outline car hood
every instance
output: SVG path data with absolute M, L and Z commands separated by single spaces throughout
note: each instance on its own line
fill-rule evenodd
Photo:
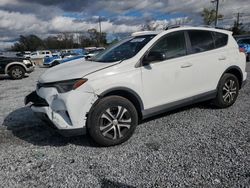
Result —
M 24 60 L 30 60 L 28 58 L 20 57 L 16 57 L 6 56 L 2 56 L 5 60 L 9 61 L 13 61 L 22 62 Z
M 47 83 L 61 81 L 65 80 L 76 79 L 84 77 L 86 75 L 97 71 L 114 65 L 118 63 L 119 62 L 109 63 L 95 62 L 91 61 L 87 61 L 80 59 L 78 60 L 74 60 L 70 62 L 63 64 L 58 65 L 49 69 L 44 73 L 41 75 L 38 81 L 41 83 Z

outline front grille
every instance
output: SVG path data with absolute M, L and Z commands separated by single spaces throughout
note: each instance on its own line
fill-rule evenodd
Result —
M 46 100 L 37 95 L 36 91 L 35 91 L 31 93 L 27 96 L 26 95 L 25 101 L 25 105 L 31 102 L 31 104 L 32 102 L 34 106 L 42 107 L 43 106 L 49 106 Z

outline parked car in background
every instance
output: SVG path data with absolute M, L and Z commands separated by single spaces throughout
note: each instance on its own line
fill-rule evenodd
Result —
M 110 146 L 122 143 L 130 138 L 141 120 L 171 110 L 187 105 L 203 101 L 210 101 L 219 108 L 226 108 L 232 106 L 238 97 L 239 91 L 244 85 L 247 79 L 245 54 L 240 52 L 237 44 L 230 31 L 199 27 L 180 27 L 163 31 L 139 32 L 109 48 L 88 61 L 84 62 L 77 60 L 69 64 L 65 64 L 48 70 L 39 78 L 36 90 L 26 97 L 25 104 L 32 103 L 31 109 L 40 117 L 51 122 L 62 134 L 77 135 L 89 133 L 95 142 L 103 146 Z
M 51 51 L 47 50 L 42 50 L 44 51 L 36 51 L 31 53 L 30 58 L 33 59 L 43 59 L 45 57 L 52 57 L 52 55 Z
M 244 36 L 237 36 L 235 37 L 237 42 L 239 46 L 239 48 L 244 49 L 246 55 L 247 61 L 250 61 L 250 36 L 248 35 Z
M 80 55 L 84 55 L 86 52 L 86 50 L 81 48 L 76 48 L 78 49 L 64 49 L 60 51 L 60 53 L 61 55 L 69 53 L 75 53 Z
M 54 55 L 51 57 L 45 57 L 44 60 L 43 65 L 45 66 L 52 67 L 60 64 L 63 63 L 71 62 L 72 60 L 81 59 L 84 61 L 85 59 L 85 55 L 84 57 L 85 51 L 81 49 L 72 49 L 70 50 L 62 50 L 60 54 L 61 55 Z
M 31 59 L 26 58 L 10 57 L 0 56 L 0 74 L 3 74 L 8 75 L 13 79 L 22 79 L 25 75 L 25 73 L 30 73 L 34 71 L 35 65 L 29 60 Z
M 29 58 L 30 58 L 31 52 L 32 51 L 26 51 L 17 53 L 16 52 L 16 56 L 20 57 Z
M 87 59 L 89 59 L 95 56 L 101 52 L 105 50 L 105 48 L 97 48 L 93 49 L 89 49 L 86 54 L 85 57 Z

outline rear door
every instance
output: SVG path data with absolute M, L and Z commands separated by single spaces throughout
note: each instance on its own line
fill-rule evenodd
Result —
M 194 73 L 192 82 L 194 91 L 194 95 L 204 94 L 208 92 L 215 91 L 217 87 L 218 82 L 225 68 L 227 60 L 227 53 L 225 45 L 226 45 L 228 39 L 226 37 L 226 41 L 223 41 L 223 36 L 222 39 L 220 33 L 215 33 L 210 31 L 204 30 L 187 30 L 189 41 L 189 58 L 191 58 Z

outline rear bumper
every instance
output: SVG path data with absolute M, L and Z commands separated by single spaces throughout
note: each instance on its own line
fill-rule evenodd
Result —
M 44 61 L 43 65 L 46 66 L 51 66 L 52 63 L 45 63 Z

